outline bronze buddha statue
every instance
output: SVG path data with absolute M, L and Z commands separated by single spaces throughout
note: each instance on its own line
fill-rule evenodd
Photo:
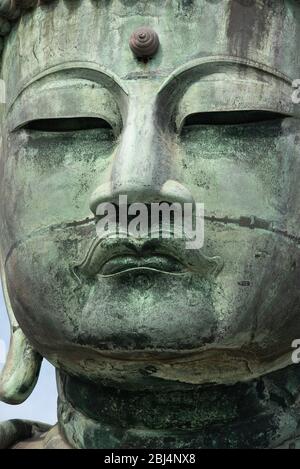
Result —
M 0 1 L 0 33 L 3 37 L 1 77 L 6 87 L 6 103 L 1 105 L 0 210 L 0 244 L 1 278 L 12 328 L 10 351 L 0 381 L 0 399 L 11 404 L 23 403 L 35 386 L 43 356 L 56 367 L 58 386 L 58 424 L 53 428 L 30 422 L 12 421 L 0 424 L 0 447 L 41 448 L 271 448 L 300 446 L 299 367 L 292 362 L 292 342 L 300 337 L 299 305 L 300 147 L 299 107 L 293 98 L 293 81 L 300 77 L 300 3 L 294 0 L 169 0 L 92 0 Z M 129 203 L 204 204 L 205 241 L 200 250 L 188 251 L 180 240 L 97 237 L 98 206 L 109 202 L 119 211 L 118 199 L 125 194 Z

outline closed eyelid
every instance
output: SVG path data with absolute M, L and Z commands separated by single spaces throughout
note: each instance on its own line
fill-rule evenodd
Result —
M 237 80 L 227 81 L 211 81 L 199 82 L 190 87 L 180 101 L 176 110 L 175 122 L 176 130 L 180 132 L 183 125 L 190 116 L 197 115 L 209 115 L 216 118 L 222 114 L 226 117 L 244 117 L 259 119 L 263 117 L 267 119 L 274 115 L 285 117 L 289 117 L 294 115 L 294 106 L 292 102 L 290 89 L 287 85 L 275 83 L 268 83 L 257 81 Z
M 51 132 L 72 132 L 81 130 L 104 129 L 112 129 L 111 125 L 106 121 L 104 119 L 87 117 L 72 117 L 70 118 L 60 118 L 42 119 L 34 120 L 24 124 L 24 125 L 19 128 L 32 131 Z
M 16 101 L 14 106 L 9 114 L 7 119 L 9 131 L 13 131 L 23 127 L 31 122 L 38 121 L 50 121 L 56 119 L 91 119 L 98 119 L 107 122 L 111 127 L 116 135 L 119 134 L 122 128 L 122 116 L 118 104 L 109 91 L 102 87 L 98 87 L 84 86 L 82 84 L 76 86 L 63 88 L 55 86 L 46 90 L 37 90 L 22 96 Z
M 168 126 L 179 133 L 185 120 L 189 115 L 201 113 L 220 112 L 249 111 L 253 110 L 273 112 L 287 116 L 294 116 L 297 111 L 292 100 L 292 80 L 282 72 L 260 63 L 238 57 L 226 56 L 211 56 L 196 59 L 180 67 L 171 74 L 160 87 L 157 97 L 157 107 L 162 125 Z
M 187 116 L 182 124 L 182 128 L 198 125 L 238 125 L 265 122 L 273 120 L 283 119 L 287 116 L 280 113 L 268 111 L 258 110 L 245 110 L 243 111 L 236 111 L 208 112 L 198 113 Z
M 121 131 L 126 114 L 128 92 L 115 74 L 93 62 L 70 61 L 55 65 L 21 84 L 17 95 L 8 99 L 6 110 L 6 117 L 7 127 L 10 132 L 31 121 L 41 119 L 80 117 L 98 118 L 107 121 L 117 136 Z

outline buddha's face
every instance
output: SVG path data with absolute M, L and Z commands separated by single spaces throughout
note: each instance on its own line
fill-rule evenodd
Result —
M 2 74 L 7 86 L 7 103 L 3 114 L 1 167 L 1 251 L 10 298 L 17 320 L 36 349 L 59 368 L 97 382 L 164 386 L 181 383 L 229 383 L 257 376 L 290 363 L 291 342 L 300 336 L 299 305 L 299 249 L 300 163 L 299 146 L 300 128 L 292 101 L 291 79 L 298 78 L 299 27 L 293 2 L 253 2 L 249 5 L 236 1 L 136 1 L 86 2 L 60 2 L 25 15 L 9 36 L 3 56 Z M 205 204 L 205 245 L 191 255 L 179 241 L 164 243 L 159 240 L 118 240 L 97 238 L 95 216 L 97 206 L 103 202 L 117 203 L 118 195 L 127 195 L 129 202 L 195 202 Z M 159 34 L 160 50 L 148 63 L 135 59 L 128 45 L 131 33 L 143 25 L 151 27 Z M 184 270 L 192 256 L 201 263 L 198 270 Z M 181 275 L 176 275 L 179 263 L 182 267 Z M 215 261 L 221 269 L 211 268 Z

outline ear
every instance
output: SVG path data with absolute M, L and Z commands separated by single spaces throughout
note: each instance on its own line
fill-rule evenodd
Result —
M 12 307 L 9 299 L 5 275 L 2 262 L 1 264 L 1 277 L 4 296 L 5 301 L 8 312 L 11 328 L 11 337 L 9 350 L 5 366 L 0 374 L 0 400 L 9 404 L 19 404 L 25 401 L 32 392 L 35 387 L 39 374 L 42 361 L 42 357 L 35 351 L 22 331 L 14 315 Z

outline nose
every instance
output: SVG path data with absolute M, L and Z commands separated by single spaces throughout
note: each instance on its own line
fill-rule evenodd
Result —
M 95 215 L 100 204 L 109 202 L 118 204 L 119 196 L 126 195 L 128 204 L 137 202 L 148 204 L 155 202 L 182 203 L 193 203 L 193 198 L 190 192 L 180 181 L 180 162 L 176 156 L 175 144 L 172 140 L 172 134 L 167 130 L 162 128 L 157 117 L 157 110 L 153 104 L 142 105 L 140 101 L 132 98 L 129 108 L 121 139 L 112 164 L 109 180 L 98 186 L 91 196 L 90 205 L 92 211 Z

